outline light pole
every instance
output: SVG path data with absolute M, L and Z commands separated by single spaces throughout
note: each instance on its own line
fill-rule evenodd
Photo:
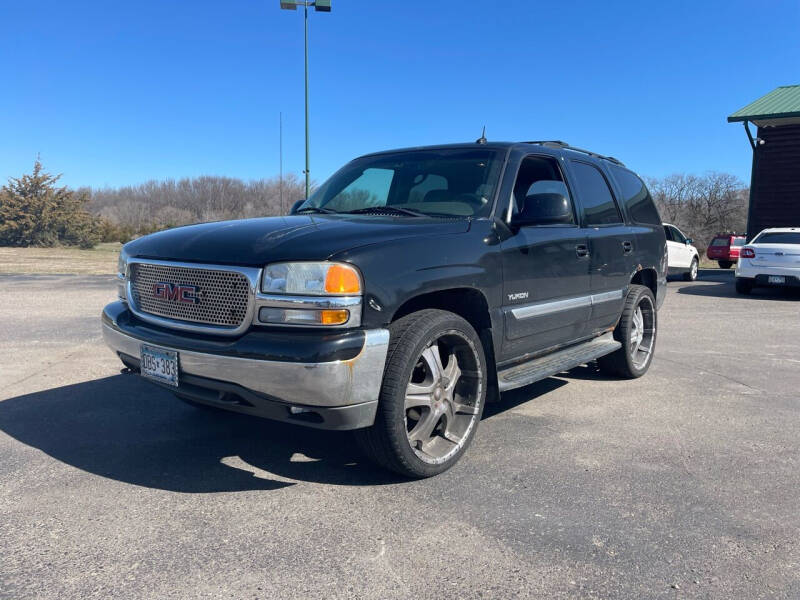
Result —
M 298 6 L 304 7 L 304 33 L 305 55 L 305 172 L 305 193 L 307 199 L 309 195 L 310 184 L 309 115 L 309 82 L 308 59 L 308 9 L 311 5 L 318 12 L 331 12 L 331 0 L 280 0 L 280 5 L 281 9 L 290 10 L 296 10 Z

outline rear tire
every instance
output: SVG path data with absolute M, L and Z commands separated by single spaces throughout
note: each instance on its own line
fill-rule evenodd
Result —
M 718 261 L 719 267 L 723 269 L 730 269 L 733 264 L 733 262 L 729 261 Z
M 744 295 L 749 295 L 753 288 L 753 282 L 747 279 L 738 277 L 735 280 L 735 286 L 737 293 Z
M 443 310 L 425 309 L 406 316 L 389 325 L 390 341 L 374 426 L 354 432 L 357 442 L 368 457 L 379 465 L 408 477 L 421 478 L 433 476 L 451 468 L 465 452 L 474 436 L 484 408 L 487 389 L 487 364 L 479 336 L 467 321 L 455 314 Z
M 649 368 L 655 348 L 657 333 L 657 315 L 655 299 L 650 289 L 640 285 L 631 285 L 623 309 L 619 322 L 613 333 L 615 339 L 623 345 L 615 352 L 599 358 L 597 362 L 602 372 L 629 379 L 641 377 Z
M 689 281 L 694 281 L 697 279 L 698 269 L 698 262 L 697 258 L 693 258 L 689 269 L 684 275 L 684 280 Z

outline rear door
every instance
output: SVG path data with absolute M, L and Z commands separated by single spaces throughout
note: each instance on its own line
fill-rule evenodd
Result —
M 625 222 L 606 175 L 598 165 L 582 160 L 570 160 L 571 177 L 580 211 L 581 223 L 588 240 L 590 257 L 590 286 L 592 306 L 588 328 L 590 333 L 614 325 L 619 317 L 627 288 L 634 271 L 633 259 L 636 237 L 632 228 Z
M 684 255 L 685 244 L 680 243 L 677 238 L 675 228 L 669 225 L 664 225 L 664 231 L 666 236 L 666 240 L 668 253 L 668 265 L 670 269 L 679 269 L 688 268 L 689 264 L 684 264 L 685 260 L 685 253 Z
M 676 266 L 683 269 L 687 269 L 691 266 L 691 262 L 694 256 L 693 251 L 687 243 L 687 238 L 676 226 L 669 225 L 675 245 Z

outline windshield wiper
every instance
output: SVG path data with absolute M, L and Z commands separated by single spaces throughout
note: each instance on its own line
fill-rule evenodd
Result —
M 308 212 L 312 212 L 326 214 L 338 214 L 337 211 L 331 209 L 320 207 L 310 206 L 306 206 L 308 207 L 303 207 L 297 210 L 296 213 L 300 213 L 308 211 Z
M 394 206 L 390 206 L 380 206 L 366 207 L 349 211 L 345 214 L 367 214 L 374 213 L 379 214 L 388 212 L 396 214 L 419 217 L 428 217 L 429 215 L 423 212 L 412 209 Z

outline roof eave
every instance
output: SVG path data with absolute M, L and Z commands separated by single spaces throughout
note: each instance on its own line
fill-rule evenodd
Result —
M 800 111 L 793 111 L 795 112 L 781 113 L 774 113 L 743 115 L 737 115 L 735 114 L 727 117 L 727 122 L 736 122 L 749 121 L 753 122 L 757 120 L 766 120 L 786 118 L 793 118 L 800 117 Z

